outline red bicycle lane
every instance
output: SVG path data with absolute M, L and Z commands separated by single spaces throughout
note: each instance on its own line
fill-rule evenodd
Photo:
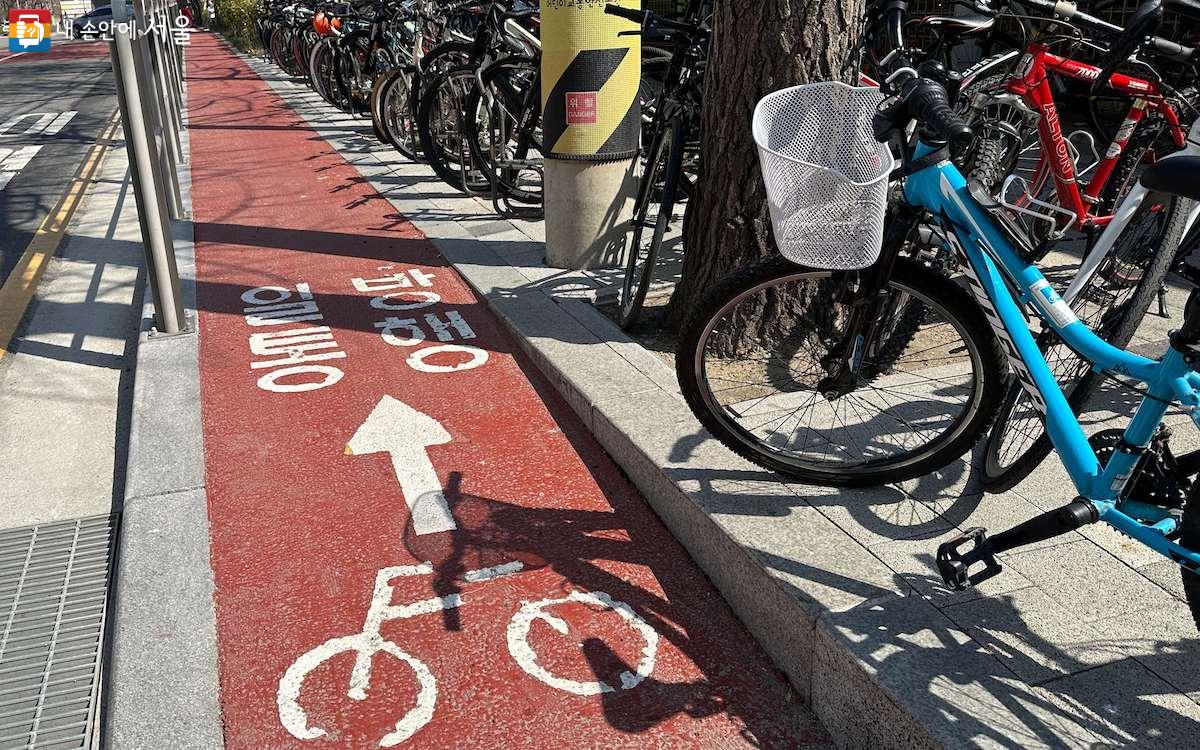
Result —
M 566 406 L 520 355 L 486 307 L 414 226 L 396 223 L 389 206 L 224 45 L 208 35 L 195 35 L 188 56 L 203 422 L 217 619 L 221 699 L 227 747 L 708 747 L 747 743 L 778 748 L 825 742 L 823 730 L 791 703 L 787 686 L 718 595 Z

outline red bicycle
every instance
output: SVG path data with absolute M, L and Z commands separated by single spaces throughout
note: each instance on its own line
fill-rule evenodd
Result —
M 1051 84 L 1052 75 L 1083 82 L 1095 81 L 1102 72 L 1098 67 L 1052 53 L 1047 45 L 1040 42 L 1031 42 L 1021 57 L 1011 77 L 1005 83 L 1006 90 L 1037 116 L 1039 158 L 1028 183 L 1030 196 L 1043 192 L 1049 179 L 1053 179 L 1060 207 L 1075 217 L 1065 228 L 1083 229 L 1104 226 L 1114 219 L 1112 201 L 1103 200 L 1106 187 L 1122 159 L 1136 131 L 1148 114 L 1160 117 L 1166 133 L 1177 149 L 1186 144 L 1186 134 L 1175 105 L 1165 97 L 1157 82 L 1114 72 L 1107 87 L 1132 100 L 1124 119 L 1104 153 L 1089 169 L 1093 174 L 1081 190 L 1076 163 L 1083 155 L 1063 131 Z M 1131 166 L 1141 163 L 1147 158 L 1148 145 L 1131 153 L 1124 163 Z M 1088 132 L 1076 131 L 1072 135 Z

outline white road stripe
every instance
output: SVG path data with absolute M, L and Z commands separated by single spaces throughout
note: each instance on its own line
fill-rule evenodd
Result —
M 33 146 L 26 146 L 15 149 L 0 148 L 0 191 L 4 190 L 6 186 L 36 155 L 42 147 L 40 144 Z

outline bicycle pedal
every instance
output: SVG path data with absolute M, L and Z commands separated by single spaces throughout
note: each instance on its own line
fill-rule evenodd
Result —
M 969 529 L 962 534 L 940 545 L 937 552 L 937 566 L 944 583 L 952 590 L 963 591 L 984 581 L 1002 572 L 1002 568 L 993 555 L 985 529 L 977 527 Z M 985 564 L 982 570 L 972 574 L 969 569 L 977 562 Z M 965 552 L 960 549 L 967 544 L 972 544 L 971 548 Z

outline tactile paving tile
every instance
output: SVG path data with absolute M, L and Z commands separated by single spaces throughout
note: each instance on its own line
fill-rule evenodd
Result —
M 99 704 L 100 656 L 104 638 L 106 604 L 117 525 L 116 514 L 50 523 L 17 529 L 0 530 L 0 750 L 15 748 L 89 748 L 93 744 Z

